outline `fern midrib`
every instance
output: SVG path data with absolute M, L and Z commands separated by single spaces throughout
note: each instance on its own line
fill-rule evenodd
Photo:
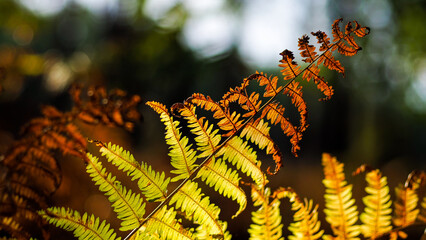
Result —
M 276 98 L 276 96 L 287 88 L 289 84 L 290 84 L 308 68 L 315 63 L 318 59 L 324 55 L 333 47 L 338 43 L 344 39 L 340 38 L 337 42 L 330 45 L 326 50 L 316 57 L 314 61 L 312 62 L 285 84 L 281 90 L 277 94 L 273 96 L 265 103 L 259 108 L 258 112 L 247 119 L 232 135 L 228 137 L 207 157 L 203 161 L 200 165 L 195 168 L 190 175 L 186 178 L 164 199 L 145 219 L 141 224 L 141 226 L 145 224 L 147 220 L 151 217 L 170 201 L 171 197 L 177 193 L 184 185 L 188 181 L 193 179 L 203 166 L 210 161 L 210 159 L 216 155 L 220 149 L 224 147 L 230 140 L 245 128 L 247 124 L 251 122 L 258 113 L 260 112 Z M 127 240 L 136 232 L 138 228 L 133 229 L 123 240 Z
M 261 135 L 269 140 L 269 142 L 272 142 L 274 141 L 270 138 L 271 137 L 264 134 L 264 133 L 257 128 L 251 124 L 249 124 L 245 127 L 249 127 L 251 128 L 255 131 L 258 132 L 259 135 Z M 271 143 L 268 143 L 268 144 L 269 145 Z M 266 145 L 265 147 L 267 147 Z
M 246 96 L 247 100 L 247 102 L 249 102 L 252 108 L 255 113 L 255 114 L 259 111 L 257 110 L 256 109 L 255 103 L 254 105 L 253 103 L 250 99 L 250 97 L 247 92 L 247 90 L 248 89 L 244 88 L 245 95 L 243 96 Z M 235 128 L 234 126 L 234 130 L 238 130 Z M 233 122 L 231 123 L 235 126 Z M 275 93 L 275 88 L 274 91 Z
M 324 56 L 329 62 L 330 63 L 336 68 L 340 70 L 343 74 L 344 76 L 344 69 L 338 65 L 325 54 Z M 333 46 L 337 44 L 337 43 L 333 44 L 331 45 Z M 331 53 L 330 55 L 332 56 Z
M 338 173 L 336 170 L 337 166 L 338 168 L 338 163 L 335 161 L 333 161 L 332 164 L 332 172 L 333 180 L 335 181 L 336 189 L 337 195 L 339 204 L 340 219 L 341 221 L 340 226 L 338 226 L 340 231 L 338 235 L 343 234 L 344 239 L 347 239 L 347 231 L 346 226 L 347 218 L 345 212 L 343 200 L 341 195 L 342 191 L 342 190 L 340 186 L 341 180 L 337 178 L 338 174 Z
M 277 113 L 277 115 L 281 116 L 282 119 L 288 122 L 289 122 L 289 121 L 285 119 L 285 117 L 280 114 L 280 112 L 275 108 L 277 107 L 272 107 L 272 106 L 268 109 L 273 110 L 273 112 Z M 294 133 L 297 135 L 298 135 L 298 131 L 297 126 L 296 128 L 293 124 L 290 123 L 286 125 L 293 129 Z M 288 135 L 287 132 L 286 134 Z
M 248 157 L 242 152 L 241 151 L 230 144 L 228 144 L 227 147 L 234 149 L 232 150 L 238 153 L 239 155 L 240 156 L 241 156 L 255 168 L 260 169 L 260 167 L 259 167 L 254 163 L 256 162 L 252 162 L 249 157 Z M 264 184 L 266 180 L 264 174 L 262 174 L 262 181 Z
M 290 82 L 294 81 L 295 77 L 296 79 L 300 73 L 298 74 L 297 75 L 292 66 L 292 60 L 289 61 L 289 60 L 288 56 L 285 60 L 287 63 L 289 69 L 291 70 L 292 74 L 294 77 L 291 78 Z M 296 65 L 296 67 L 298 66 L 300 65 Z M 302 70 L 305 71 L 305 69 Z
M 181 155 L 183 156 L 188 175 L 192 174 L 190 168 L 188 164 L 188 160 L 186 154 L 183 153 L 186 153 L 184 147 L 181 145 L 179 135 L 175 126 L 174 125 L 173 119 L 170 117 L 168 117 L 169 119 L 170 126 L 168 127 L 172 128 L 173 135 L 176 141 L 175 141 L 179 147 L 182 154 Z M 168 116 L 167 113 L 166 115 Z
M 310 61 L 314 61 L 313 55 L 312 57 L 310 50 L 309 52 L 309 44 L 308 43 L 304 43 L 305 47 L 306 50 L 308 54 L 310 59 L 312 60 Z M 312 50 L 315 51 L 315 50 L 316 49 Z
M 125 196 L 124 196 L 120 193 L 123 193 L 117 189 L 115 184 L 112 182 L 108 181 L 107 175 L 106 177 L 105 175 L 107 174 L 102 174 L 102 172 L 97 168 L 93 162 L 89 160 L 89 161 L 93 168 L 94 169 L 96 170 L 97 174 L 103 178 L 106 183 L 107 181 L 109 185 L 112 186 L 115 191 L 119 196 L 123 203 L 124 202 L 127 206 L 126 210 L 127 209 L 130 209 L 132 213 L 133 216 L 137 219 L 138 219 L 139 224 L 141 221 L 142 220 L 138 218 L 138 215 L 134 208 L 126 201 Z
M 173 230 L 173 231 L 178 233 L 178 235 L 182 235 L 191 240 L 193 240 L 188 236 L 187 236 L 185 232 L 182 232 L 177 230 L 171 225 L 166 222 L 162 221 L 162 219 L 160 218 L 155 217 L 157 216 L 153 216 L 149 218 L 160 223 L 164 226 L 166 226 L 170 229 Z M 128 239 L 130 237 L 128 234 L 124 240 Z M 130 233 L 132 233 L 136 230 L 134 230 Z M 145 221 L 149 220 L 147 219 L 147 217 Z M 142 223 L 141 226 L 143 225 Z M 134 228 L 137 229 L 139 228 Z
M 303 203 L 302 205 L 304 218 L 303 216 L 303 222 L 306 227 L 308 233 L 306 236 L 304 233 L 304 237 L 307 237 L 307 240 L 311 240 L 312 239 L 311 236 L 316 233 L 311 231 L 313 230 L 312 229 L 310 224 L 311 218 L 311 213 L 310 215 L 309 210 Z
M 229 122 L 231 123 L 234 130 L 233 131 L 237 132 L 238 130 L 237 126 L 236 126 L 232 120 L 233 119 L 228 117 L 228 116 L 219 104 L 217 104 L 219 108 L 219 110 L 220 108 L 223 114 L 226 118 L 228 121 Z M 247 97 L 247 101 L 251 103 L 249 99 L 249 97 Z
M 98 232 L 86 226 L 86 224 L 93 224 L 93 222 L 91 222 L 91 216 L 87 216 L 87 223 L 85 224 L 83 224 L 81 219 L 79 220 L 75 220 L 71 218 L 70 219 L 67 213 L 66 217 L 62 217 L 53 213 L 49 212 L 47 212 L 47 215 L 49 215 L 57 219 L 59 219 L 58 222 L 61 219 L 74 223 L 74 225 L 79 225 L 73 230 L 75 231 L 78 227 L 78 226 L 83 227 L 87 232 L 87 230 L 95 234 L 98 238 L 99 239 L 104 239 L 102 235 L 98 234 Z M 95 220 L 96 222 L 96 219 Z
M 271 239 L 272 236 L 270 234 L 272 228 L 273 230 L 273 226 L 270 223 L 269 219 L 275 220 L 269 215 L 273 213 L 272 203 L 270 204 L 266 204 L 267 206 L 267 208 L 265 208 L 266 217 L 265 222 L 265 228 L 267 229 L 266 234 L 268 235 L 264 238 L 267 239 Z
M 212 219 L 214 223 L 216 226 L 216 228 L 220 230 L 220 234 L 223 235 L 224 235 L 224 233 L 221 226 L 220 225 L 216 220 L 212 214 L 207 210 L 203 208 L 198 201 L 191 197 L 192 196 L 188 194 L 184 191 L 180 190 L 179 192 L 184 195 L 188 198 L 192 200 L 196 205 L 197 203 L 198 208 L 200 208 L 204 210 L 208 215 L 210 219 Z
M 373 237 L 373 240 L 379 234 L 380 228 L 380 218 L 382 206 L 381 197 L 382 199 L 381 192 L 381 183 L 380 185 L 381 176 L 379 175 L 375 175 L 375 181 L 377 184 L 376 191 L 377 189 L 377 197 L 376 199 L 378 204 L 377 207 L 375 216 L 374 233 L 372 237 Z
M 223 179 L 231 185 L 235 187 L 237 189 L 239 189 L 239 186 L 230 181 L 229 180 L 227 177 L 221 174 L 215 170 L 215 169 L 208 165 L 208 162 L 204 167 L 208 169 L 212 172 L 213 172 L 219 176 L 223 177 L 221 178 Z
M 199 126 L 197 127 L 202 130 L 202 133 L 205 139 L 206 138 L 208 140 L 208 144 L 210 147 L 212 152 L 215 153 L 216 151 L 215 147 L 208 133 L 205 129 L 204 126 L 205 124 L 206 126 L 206 122 L 204 122 L 204 125 L 203 125 L 197 117 L 195 113 L 189 109 L 187 110 L 191 113 L 191 118 L 193 118 L 195 123 Z M 189 178 L 191 176 L 190 174 Z M 208 129 L 208 126 L 207 127 Z
M 101 144 L 102 147 L 112 154 L 119 158 L 124 162 L 126 162 L 133 167 L 134 170 L 138 171 L 148 179 L 150 183 L 151 184 L 153 185 L 160 191 L 164 198 L 167 198 L 167 194 L 163 191 L 159 185 L 157 185 L 155 181 L 148 176 L 150 175 L 144 174 L 146 173 L 138 168 L 142 167 L 138 164 L 137 165 L 129 161 L 125 158 L 117 154 L 113 151 L 110 151 L 104 143 L 100 142 L 97 141 L 97 144 Z
M 405 188 L 404 186 L 403 193 L 404 191 L 403 200 L 404 205 L 403 216 L 403 225 L 402 223 L 401 227 L 404 227 L 408 225 L 409 224 L 408 219 L 409 210 L 408 207 L 409 207 L 408 204 L 408 200 L 407 202 L 408 196 L 408 192 L 409 188 Z

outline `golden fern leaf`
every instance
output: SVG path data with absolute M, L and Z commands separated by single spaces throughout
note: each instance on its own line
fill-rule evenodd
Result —
M 394 203 L 394 208 L 395 206 L 394 213 L 393 222 L 396 227 L 405 227 L 410 225 L 415 222 L 420 210 L 417 207 L 418 200 L 418 196 L 416 192 L 418 185 L 414 185 L 412 188 L 404 186 L 401 184 L 395 188 L 395 192 L 396 200 Z
M 242 138 L 246 137 L 245 138 L 255 144 L 260 148 L 258 149 L 264 150 L 266 147 L 266 153 L 269 154 L 273 153 L 274 149 L 274 144 L 275 144 L 270 136 L 269 132 L 270 128 L 267 121 L 260 119 L 259 121 L 251 122 L 247 124 L 240 134 Z
M 266 148 L 266 153 L 272 155 L 273 159 L 276 164 L 275 169 L 273 173 L 271 173 L 270 168 L 266 169 L 269 174 L 275 174 L 281 168 L 282 164 L 282 154 L 279 148 L 271 138 L 269 134 L 269 127 L 267 122 L 262 119 L 256 121 L 247 123 L 247 124 L 241 133 L 241 137 L 244 137 L 258 146 L 262 150 Z
M 116 234 L 113 229 L 110 229 L 110 224 L 107 224 L 106 221 L 101 221 L 93 215 L 89 216 L 86 212 L 82 217 L 79 212 L 69 209 L 52 207 L 45 210 L 40 210 L 39 213 L 47 222 L 56 226 L 64 229 L 68 231 L 73 231 L 74 236 L 81 240 L 87 239 L 100 240 L 118 240 L 122 238 L 120 237 L 116 238 Z
M 176 168 L 170 172 L 178 175 L 170 181 L 177 181 L 189 177 L 190 175 L 197 166 L 195 162 L 197 159 L 196 153 L 191 147 L 188 143 L 188 138 L 184 136 L 182 137 L 179 128 L 179 122 L 173 120 L 173 118 L 169 113 L 167 109 L 163 104 L 155 102 L 147 102 L 146 104 L 154 109 L 160 115 L 161 121 L 165 124 L 166 128 L 166 132 L 165 137 L 167 143 L 170 147 L 169 155 L 171 158 L 171 165 Z
M 149 219 L 144 226 L 145 228 L 145 232 L 152 234 L 158 235 L 160 239 L 181 240 L 193 240 L 193 229 L 187 229 L 183 227 L 181 223 L 177 220 L 176 215 L 176 211 L 172 208 L 168 209 L 165 205 Z
M 387 178 L 380 173 L 379 169 L 370 171 L 366 175 L 367 186 L 364 190 L 369 194 L 362 199 L 365 205 L 364 212 L 359 216 L 363 224 L 361 227 L 362 232 L 365 237 L 374 239 L 380 235 L 390 231 L 392 229 L 391 220 L 391 216 L 392 210 L 391 208 L 392 202 L 390 199 L 389 188 L 387 184 Z
M 146 163 L 142 162 L 141 166 L 137 161 L 136 161 L 132 154 L 121 147 L 114 144 L 109 143 L 106 145 L 100 142 L 96 142 L 96 145 L 100 147 L 101 154 L 107 158 L 109 162 L 111 162 L 121 170 L 127 173 L 127 175 L 131 177 L 132 181 L 138 179 L 138 185 L 142 192 L 145 196 L 147 201 L 160 201 L 166 198 L 167 186 L 170 181 L 170 178 L 166 178 L 164 172 L 160 173 L 156 172 Z
M 208 120 L 204 121 L 204 117 L 198 118 L 195 112 L 195 107 L 187 104 L 175 104 L 171 107 L 173 111 L 177 110 L 188 122 L 188 126 L 191 132 L 197 136 L 193 139 L 197 142 L 198 150 L 202 153 L 198 154 L 199 158 L 209 157 L 215 151 L 221 140 L 221 136 L 218 133 L 219 129 L 214 129 L 214 125 L 208 123 Z
M 322 164 L 324 168 L 324 173 L 325 177 L 323 183 L 326 188 L 325 199 L 325 207 L 324 211 L 326 215 L 326 221 L 330 224 L 335 235 L 340 239 L 358 239 L 357 237 L 360 233 L 360 229 L 358 225 L 354 225 L 358 218 L 358 213 L 355 201 L 352 197 L 352 185 L 347 184 L 343 170 L 343 163 L 338 162 L 336 158 L 324 153 L 322 157 Z
M 319 229 L 321 224 L 318 220 L 318 205 L 313 206 L 313 200 L 304 199 L 303 203 L 299 198 L 299 196 L 295 193 L 293 189 L 289 188 L 279 188 L 274 192 L 273 197 L 275 196 L 280 198 L 285 197 L 289 198 L 290 202 L 292 205 L 292 210 L 296 212 L 293 216 L 294 223 L 293 221 L 288 228 L 292 233 L 293 235 L 287 237 L 291 240 L 312 240 L 319 239 L 323 235 L 324 231 Z
M 201 178 L 208 186 L 213 187 L 215 191 L 224 196 L 233 199 L 231 200 L 236 200 L 240 207 L 238 211 L 231 217 L 233 218 L 237 216 L 245 209 L 247 202 L 247 198 L 244 191 L 239 187 L 239 182 L 240 178 L 237 171 L 233 170 L 227 166 L 225 162 L 220 159 L 213 158 L 208 163 L 201 168 L 197 175 L 197 178 Z
M 253 223 L 248 230 L 250 236 L 249 240 L 283 240 L 282 233 L 282 229 L 283 225 L 281 222 L 282 218 L 280 214 L 280 201 L 278 198 L 274 198 L 271 202 L 269 200 L 271 193 L 269 188 L 264 189 L 262 188 L 260 189 L 253 185 L 252 186 L 252 197 L 254 206 L 260 206 L 258 210 L 252 213 L 252 219 Z
M 196 224 L 203 225 L 206 231 L 211 235 L 219 235 L 223 236 L 224 232 L 222 228 L 222 224 L 219 219 L 220 208 L 210 202 L 209 197 L 205 197 L 200 188 L 198 188 L 198 184 L 194 182 L 189 181 L 170 199 L 169 205 L 175 204 L 177 209 L 181 209 L 186 215 L 192 219 L 190 220 L 196 223 Z
M 97 157 L 95 157 L 88 153 L 87 156 L 88 165 L 86 166 L 87 172 L 95 183 L 97 185 L 99 185 L 99 189 L 107 196 L 112 208 L 117 214 L 118 219 L 122 220 L 121 224 L 120 231 L 126 231 L 134 229 L 140 226 L 141 221 L 145 212 L 145 205 L 142 198 L 139 194 L 132 193 L 130 189 L 127 190 L 116 178 L 106 171 Z
M 260 167 L 261 163 L 257 158 L 256 152 L 248 145 L 248 143 L 237 136 L 236 136 L 229 140 L 223 148 L 219 150 L 218 155 L 223 157 L 226 160 L 230 162 L 239 170 L 240 170 L 248 176 L 252 178 L 255 183 L 260 186 L 264 186 L 267 182 L 266 177 Z

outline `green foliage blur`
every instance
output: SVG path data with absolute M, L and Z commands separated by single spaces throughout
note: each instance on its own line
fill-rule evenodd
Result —
M 0 84 L 4 90 L 0 93 L 0 153 L 4 153 L 14 140 L 19 138 L 20 128 L 30 119 L 40 115 L 40 105 L 51 104 L 62 110 L 69 110 L 72 104 L 67 92 L 72 83 L 104 85 L 110 88 L 120 88 L 132 94 L 139 94 L 144 101 L 153 100 L 169 105 L 182 101 L 196 92 L 209 95 L 218 100 L 230 87 L 234 87 L 256 70 L 279 75 L 278 62 L 266 69 L 247 61 L 238 41 L 231 43 L 229 47 L 215 55 L 205 56 L 190 46 L 182 36 L 192 13 L 184 3 L 192 1 L 171 1 L 173 5 L 158 17 L 146 16 L 144 0 L 118 1 L 117 9 L 105 9 L 95 12 L 72 0 L 57 1 L 65 3 L 57 12 L 46 14 L 27 8 L 23 1 L 1 0 L 0 5 Z M 328 23 L 322 30 L 330 34 L 332 20 L 343 17 L 344 21 L 355 20 L 371 29 L 370 35 L 360 43 L 364 51 L 352 58 L 340 58 L 346 67 L 346 78 L 326 73 L 335 89 L 335 96 L 328 102 L 316 102 L 318 95 L 313 85 L 304 95 L 313 95 L 308 101 L 310 127 L 302 140 L 300 158 L 296 159 L 290 155 L 288 139 L 279 136 L 278 142 L 287 159 L 281 173 L 276 176 L 278 185 L 291 186 L 302 195 L 321 199 L 322 189 L 309 191 L 312 182 L 321 180 L 320 163 L 321 152 L 328 152 L 335 155 L 348 166 L 348 171 L 353 170 L 363 162 L 382 169 L 385 175 L 391 175 L 390 187 L 403 180 L 412 169 L 426 169 L 426 28 L 426 2 L 411 0 L 332 0 L 324 1 L 325 11 L 313 14 L 315 0 L 305 0 L 301 3 L 305 8 L 304 15 L 296 20 L 305 33 L 318 30 L 310 28 L 319 16 Z M 148 162 L 160 154 L 150 152 L 158 149 L 163 155 L 163 159 L 167 165 L 166 147 L 163 140 L 163 128 L 157 117 L 146 106 L 141 106 L 141 111 L 145 118 L 135 132 L 126 136 L 136 154 Z M 235 20 L 236 29 L 251 28 L 245 25 L 244 10 L 250 1 L 227 0 L 223 2 L 223 10 Z M 269 15 L 259 7 L 259 12 L 249 16 L 254 20 Z M 83 193 L 80 198 L 98 198 L 92 193 Z M 259 29 L 254 27 L 250 30 L 253 37 L 259 34 Z M 296 22 L 278 22 L 283 28 Z M 258 4 L 272 4 L 276 2 L 253 1 Z M 282 9 L 283 16 L 293 9 Z M 245 229 L 240 229 L 242 238 L 246 236 Z M 291 36 L 295 44 L 300 36 Z M 75 163 L 63 163 L 70 168 Z M 56 201 L 67 201 L 63 196 Z M 290 50 L 299 55 L 296 48 Z M 290 47 L 283 45 L 281 51 Z M 116 138 L 107 141 L 121 141 Z M 310 178 L 305 176 L 315 172 Z M 275 38 L 271 35 L 262 38 Z

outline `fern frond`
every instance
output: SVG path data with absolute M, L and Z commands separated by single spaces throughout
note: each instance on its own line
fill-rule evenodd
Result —
M 45 210 L 40 210 L 39 213 L 43 218 L 49 222 L 49 223 L 68 231 L 73 231 L 74 236 L 81 240 L 87 239 L 100 240 L 108 240 L 121 239 L 120 237 L 116 238 L 116 234 L 113 229 L 110 228 L 110 224 L 107 224 L 106 221 L 101 221 L 93 215 L 89 216 L 86 212 L 82 217 L 79 212 L 69 209 L 54 207 L 52 207 Z
M 106 145 L 97 141 L 97 145 L 100 146 L 100 150 L 101 154 L 107 158 L 109 162 L 111 162 L 121 170 L 127 173 L 131 178 L 132 176 L 132 181 L 138 179 L 138 185 L 142 192 L 145 196 L 148 201 L 160 201 L 167 197 L 167 186 L 170 181 L 170 178 L 165 178 L 164 172 L 160 173 L 156 172 L 146 163 L 142 162 L 141 166 L 137 161 L 136 161 L 132 154 L 121 147 L 117 145 L 109 143 Z
M 181 209 L 187 216 L 190 216 L 191 220 L 200 225 L 203 225 L 206 231 L 210 233 L 210 235 L 223 235 L 224 233 L 219 218 L 220 208 L 215 205 L 210 203 L 209 197 L 205 197 L 197 183 L 189 181 L 180 189 L 178 193 L 173 196 L 169 204 L 171 205 L 175 203 L 177 209 Z
M 224 196 L 232 199 L 237 201 L 240 206 L 239 210 L 233 216 L 233 218 L 237 216 L 245 209 L 247 202 L 247 198 L 244 191 L 239 187 L 239 182 L 240 178 L 237 171 L 233 170 L 227 166 L 225 162 L 220 159 L 211 158 L 213 159 L 199 170 L 197 177 L 202 179 L 208 186 L 213 187 L 215 191 Z
M 381 174 L 380 170 L 374 170 L 367 173 L 366 176 L 367 186 L 364 190 L 369 194 L 362 199 L 365 205 L 364 212 L 359 216 L 363 224 L 361 227 L 362 232 L 364 236 L 374 239 L 380 235 L 390 231 L 392 229 L 391 220 L 391 216 L 392 210 L 391 208 L 392 202 L 390 199 L 389 188 L 387 184 L 387 178 Z
M 150 218 L 144 226 L 146 227 L 145 232 L 152 234 L 158 235 L 160 239 L 181 240 L 190 240 L 194 239 L 193 236 L 193 229 L 187 229 L 183 227 L 181 223 L 177 220 L 176 215 L 176 211 L 172 208 L 168 209 L 164 206 Z
M 166 128 L 166 132 L 165 136 L 166 142 L 170 147 L 169 155 L 171 158 L 171 165 L 176 168 L 170 172 L 178 175 L 170 180 L 173 182 L 189 177 L 190 175 L 197 166 L 195 162 L 197 159 L 196 153 L 191 147 L 188 143 L 188 138 L 184 136 L 182 138 L 179 128 L 179 122 L 173 120 L 173 118 L 169 113 L 167 109 L 163 104 L 151 101 L 146 103 L 149 106 L 155 110 L 160 115 L 161 121 L 165 124 Z
M 324 173 L 325 177 L 323 183 L 326 188 L 325 199 L 325 207 L 324 211 L 326 215 L 326 220 L 332 227 L 334 234 L 340 239 L 358 239 L 357 237 L 360 233 L 359 225 L 355 225 L 358 218 L 357 206 L 355 205 L 355 201 L 352 197 L 352 185 L 347 184 L 343 170 L 343 163 L 338 162 L 336 158 L 324 153 L 322 157 L 322 164 L 324 168 Z
M 104 192 L 108 199 L 111 203 L 114 210 L 117 214 L 118 219 L 122 220 L 121 224 L 120 231 L 125 231 L 134 229 L 140 226 L 141 219 L 142 219 L 145 212 L 145 204 L 139 194 L 132 193 L 130 189 L 127 190 L 111 173 L 106 172 L 98 158 L 88 153 L 87 158 L 89 163 L 86 168 L 90 176 L 97 186 L 98 184 L 100 191 Z
M 269 188 L 264 189 L 262 188 L 260 189 L 253 185 L 252 186 L 252 193 L 251 195 L 255 206 L 260 206 L 258 210 L 252 213 L 252 219 L 253 223 L 248 230 L 250 236 L 249 240 L 283 240 L 282 233 L 282 229 L 283 225 L 281 222 L 282 218 L 280 214 L 280 201 L 278 198 L 274 198 L 270 203 L 269 199 L 271 193 Z
M 318 220 L 318 205 L 313 206 L 313 201 L 305 199 L 303 202 L 300 200 L 298 195 L 290 188 L 280 188 L 274 192 L 273 196 L 275 195 L 289 198 L 290 202 L 292 205 L 292 210 L 296 212 L 293 216 L 294 223 L 293 221 L 288 228 L 292 233 L 292 235 L 288 237 L 291 240 L 312 240 L 319 239 L 323 235 L 324 231 L 319 229 L 321 224 Z
M 239 170 L 246 174 L 253 179 L 256 184 L 260 186 L 264 186 L 267 182 L 266 177 L 262 170 L 260 169 L 261 163 L 257 158 L 256 152 L 248 145 L 248 143 L 237 136 L 235 136 L 229 141 L 227 143 L 223 148 L 219 150 L 218 155 L 229 161 Z
M 404 186 L 401 184 L 395 188 L 395 192 L 396 200 L 394 203 L 394 208 L 395 206 L 394 213 L 393 222 L 395 226 L 400 227 L 405 227 L 410 225 L 415 222 L 420 210 L 417 207 L 418 200 L 418 196 L 416 192 L 418 185 L 414 185 L 412 188 Z
M 352 43 L 353 37 L 346 36 L 354 33 L 360 36 L 367 33 L 360 29 L 356 30 L 347 25 L 345 33 L 341 33 L 337 22 L 333 25 L 334 43 L 330 44 L 329 38 L 321 32 L 315 35 L 320 43 L 320 55 L 316 54 L 316 49 L 308 43 L 307 37 L 303 37 L 300 42 L 303 59 L 310 64 L 302 69 L 294 60 L 293 53 L 288 50 L 282 51 L 280 65 L 284 81 L 278 87 L 278 77 L 269 78 L 265 75 L 257 73 L 244 80 L 243 84 L 225 93 L 220 102 L 213 101 L 210 97 L 199 94 L 194 94 L 183 103 L 174 104 L 171 109 L 173 116 L 181 116 L 188 122 L 187 127 L 195 136 L 194 140 L 197 146 L 197 158 L 204 158 L 203 162 L 198 166 L 182 182 L 147 218 L 143 223 L 153 221 L 152 216 L 156 216 L 160 211 L 168 212 L 164 207 L 174 195 L 179 193 L 184 185 L 195 178 L 202 178 L 208 185 L 213 186 L 221 194 L 232 198 L 240 204 L 240 211 L 246 203 L 245 196 L 238 186 L 239 180 L 237 172 L 226 166 L 222 157 L 232 162 L 232 157 L 238 154 L 225 148 L 232 146 L 235 150 L 240 151 L 246 147 L 236 147 L 230 144 L 237 135 L 258 145 L 261 150 L 266 149 L 266 153 L 272 155 L 276 164 L 275 173 L 282 166 L 282 155 L 278 147 L 272 140 L 270 136 L 267 121 L 280 126 L 285 134 L 291 137 L 294 154 L 299 148 L 299 142 L 307 126 L 306 118 L 307 114 L 306 105 L 303 99 L 301 86 L 295 83 L 295 79 L 300 76 L 308 81 L 313 80 L 319 89 L 329 98 L 332 94 L 332 89 L 319 75 L 319 65 L 323 63 L 328 68 L 344 73 L 340 63 L 331 55 L 334 50 L 346 51 L 340 44 L 348 44 L 348 48 L 355 48 L 359 50 L 356 43 Z M 347 186 L 345 181 L 336 177 L 336 173 L 325 176 L 331 176 L 337 179 L 325 179 L 324 184 L 331 189 L 326 197 L 330 202 L 335 201 L 334 197 L 340 198 L 338 208 L 327 211 L 328 218 L 334 220 L 332 224 L 338 234 L 346 238 L 354 238 L 360 234 L 359 226 L 355 226 L 358 212 L 351 197 L 351 185 Z M 255 203 L 262 206 L 252 219 L 259 224 L 254 224 L 251 231 L 252 235 L 265 236 L 263 231 L 258 228 L 266 229 L 266 238 L 282 238 L 279 211 L 279 199 L 275 198 L 269 202 L 270 194 L 264 192 L 263 183 L 256 197 L 252 197 Z M 301 116 L 300 127 L 294 124 L 283 115 L 284 109 L 275 97 L 281 92 L 290 97 Z M 219 123 L 211 125 L 205 117 L 198 117 L 195 111 L 196 107 L 213 113 L 213 118 Z M 259 85 L 265 86 L 265 91 L 248 91 L 249 82 L 254 79 L 258 80 Z M 231 111 L 230 103 L 234 103 L 242 108 L 243 113 Z M 156 104 L 157 111 L 167 112 L 164 106 Z M 172 128 L 179 127 L 173 124 L 173 120 L 167 120 Z M 263 104 L 260 99 L 263 92 L 263 97 L 268 98 Z M 247 150 L 245 159 L 253 158 Z M 172 145 L 180 145 L 180 141 L 173 141 Z M 241 168 L 244 172 L 244 167 L 242 163 Z M 245 145 L 246 141 L 241 140 Z

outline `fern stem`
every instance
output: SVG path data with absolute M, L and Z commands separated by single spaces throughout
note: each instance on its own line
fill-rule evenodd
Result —
M 209 156 L 205 158 L 201 164 L 195 168 L 193 172 L 186 178 L 167 196 L 165 200 L 159 204 L 156 208 L 147 215 L 141 223 L 140 226 L 142 226 L 156 213 L 171 200 L 171 199 L 188 181 L 192 180 L 201 169 L 203 167 L 219 152 L 219 150 L 223 148 L 231 139 L 239 134 L 263 109 L 275 100 L 276 96 L 287 89 L 290 84 L 298 77 L 303 73 L 321 57 L 325 54 L 336 45 L 345 39 L 343 37 L 336 42 L 330 45 L 323 53 L 319 55 L 307 66 L 298 74 L 285 84 L 281 90 L 279 91 L 260 107 L 258 111 L 253 115 L 250 116 L 232 135 L 228 137 L 216 148 L 213 151 Z M 132 230 L 123 240 L 128 240 L 132 236 L 133 236 L 140 227 L 139 227 Z M 348 34 L 349 36 L 352 32 Z M 346 34 L 343 36 L 347 36 Z

